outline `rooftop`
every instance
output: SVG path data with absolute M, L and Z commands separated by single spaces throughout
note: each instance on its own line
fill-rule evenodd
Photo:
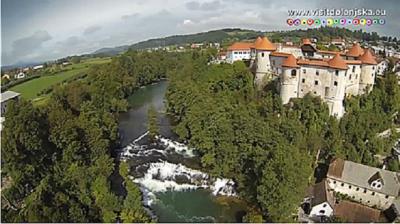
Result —
M 346 53 L 346 56 L 355 57 L 357 57 L 361 56 L 364 52 L 364 50 L 360 47 L 359 43 L 355 43 Z
M 377 192 L 397 197 L 399 194 L 400 189 L 399 174 L 390 171 L 368 166 L 353 162 L 344 160 L 337 158 L 330 164 L 328 172 L 327 177 L 339 180 L 344 182 L 353 184 L 362 188 L 365 188 Z M 369 181 L 377 172 L 382 178 L 384 184 L 381 189 L 378 189 L 371 187 Z
M 236 42 L 234 43 L 226 49 L 230 51 L 235 50 L 250 50 L 251 46 L 252 48 L 253 43 L 249 42 Z
M 349 222 L 362 223 L 379 222 L 381 213 L 379 210 L 375 209 L 356 203 L 344 200 L 343 200 L 336 204 L 334 210 L 334 215 L 345 220 L 342 221 Z
M 1 103 L 8 101 L 8 100 L 19 96 L 21 94 L 13 91 L 7 91 L 2 93 L 1 94 Z
M 276 47 L 272 42 L 271 43 L 267 37 L 263 37 L 262 39 L 263 40 L 254 44 L 256 45 L 254 45 L 257 50 L 276 51 Z
M 369 49 L 366 49 L 364 52 L 364 54 L 358 58 L 358 59 L 362 61 L 363 65 L 364 64 L 376 65 L 377 63 L 373 55 L 372 54 Z
M 331 68 L 342 69 L 347 70 L 348 68 L 348 67 L 346 63 L 342 58 L 338 52 L 332 59 L 328 61 L 328 63 Z
M 297 64 L 296 59 L 292 54 L 289 54 L 287 58 L 283 61 L 282 66 L 283 67 L 287 67 L 296 68 L 301 67 Z

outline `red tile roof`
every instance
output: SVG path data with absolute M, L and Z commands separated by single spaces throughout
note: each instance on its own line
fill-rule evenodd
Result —
M 288 54 L 290 55 L 283 61 L 282 66 L 283 67 L 299 68 L 300 67 L 297 63 L 296 59 L 292 54 Z
M 237 50 L 250 50 L 250 49 L 253 44 L 254 43 L 244 42 L 236 42 L 234 43 L 226 49 L 230 51 Z
M 381 212 L 379 210 L 362 205 L 357 203 L 344 200 L 336 204 L 334 210 L 334 215 L 340 218 L 344 219 L 345 222 L 363 223 L 378 222 L 380 221 L 380 216 Z
M 255 48 L 258 50 L 276 51 L 274 50 L 276 50 L 276 46 L 271 42 L 269 41 L 267 37 L 263 37 L 261 42 L 260 40 L 260 42 L 255 44 Z
M 328 65 L 327 61 L 319 60 L 313 60 L 303 59 L 299 59 L 297 62 L 298 65 L 307 65 L 316 66 L 329 67 L 329 63 Z
M 250 47 L 252 48 L 256 48 L 254 47 L 262 42 L 262 37 L 258 36 L 253 45 L 253 46 Z
M 363 63 L 359 60 L 345 60 L 346 64 L 355 64 L 359 65 Z
M 364 50 L 360 47 L 359 43 L 355 43 L 346 53 L 346 56 L 354 57 L 358 57 L 362 55 L 364 52 Z
M 332 68 L 338 69 L 342 69 L 347 70 L 348 68 L 347 64 L 346 63 L 342 58 L 338 52 L 332 59 L 328 61 L 329 66 Z
M 374 56 L 373 57 L 369 49 L 366 49 L 363 55 L 358 58 L 363 64 L 365 64 L 376 65 L 377 63 Z
M 311 45 L 311 43 L 310 39 L 306 38 L 302 40 L 303 45 Z
M 273 52 L 269 55 L 273 56 L 282 57 L 288 57 L 289 55 L 293 55 L 292 54 L 281 52 L 274 51 L 276 52 Z

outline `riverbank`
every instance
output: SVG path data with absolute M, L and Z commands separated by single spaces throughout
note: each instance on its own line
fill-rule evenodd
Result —
M 246 205 L 237 197 L 233 200 L 228 200 L 229 197 L 220 198 L 216 195 L 224 195 L 237 196 L 234 188 L 235 184 L 230 180 L 211 177 L 201 170 L 201 163 L 196 151 L 177 141 L 177 137 L 171 129 L 171 122 L 165 113 L 164 96 L 168 85 L 167 81 L 162 81 L 139 89 L 129 97 L 130 108 L 126 113 L 122 113 L 119 118 L 119 126 L 122 137 L 122 147 L 119 151 L 121 159 L 129 164 L 131 180 L 139 185 L 144 197 L 144 205 L 157 215 L 159 222 L 240 222 L 243 215 L 246 211 Z M 160 135 L 155 143 L 150 144 L 147 139 L 147 111 L 150 105 L 154 106 L 158 112 L 158 117 L 160 125 Z

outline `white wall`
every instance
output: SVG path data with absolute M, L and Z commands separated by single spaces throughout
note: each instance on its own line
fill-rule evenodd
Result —
M 327 202 L 323 202 L 323 203 L 313 206 L 310 212 L 310 217 L 325 216 L 330 217 L 333 213 L 333 208 Z
M 346 195 L 350 196 L 353 200 L 365 205 L 370 206 L 370 207 L 375 206 L 380 209 L 384 210 L 388 208 L 392 204 L 394 199 L 396 199 L 392 196 L 387 196 L 381 193 L 376 192 L 366 189 L 350 184 L 341 182 L 341 181 L 328 178 L 327 181 L 329 188 L 333 189 L 335 192 L 339 192 Z
M 235 50 L 233 51 L 228 51 L 227 54 L 227 61 L 231 63 L 233 63 L 235 61 L 246 59 L 246 60 L 250 59 L 250 50 Z

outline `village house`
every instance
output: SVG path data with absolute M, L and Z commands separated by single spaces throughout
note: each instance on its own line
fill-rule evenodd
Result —
M 25 73 L 24 72 L 20 72 L 14 75 L 15 80 L 16 79 L 22 79 L 26 77 Z
M 235 61 L 242 60 L 249 60 L 250 58 L 250 53 L 252 46 L 253 48 L 253 43 L 243 42 L 237 42 L 227 48 L 227 53 L 226 58 L 227 62 L 232 63 Z
M 8 104 L 12 101 L 16 101 L 19 100 L 20 94 L 16 92 L 11 91 L 7 91 L 2 93 L 1 94 L 1 109 L 0 126 L 0 132 L 2 129 L 2 123 L 4 122 L 5 118 L 5 116 L 4 115 L 7 109 Z
M 339 159 L 334 159 L 330 165 L 325 179 L 309 188 L 306 196 L 301 206 L 305 214 L 307 214 L 309 219 L 318 222 L 324 221 L 329 217 L 336 217 L 347 222 L 384 222 L 398 220 L 400 216 L 400 199 L 399 195 L 400 185 L 400 174 L 398 173 Z
M 330 164 L 327 176 L 327 181 L 329 188 L 338 193 L 346 195 L 353 200 L 370 207 L 375 207 L 379 209 L 384 210 L 390 207 L 399 195 L 400 189 L 399 173 L 368 166 L 340 159 L 336 159 Z
M 34 70 L 43 69 L 44 67 L 44 65 L 36 65 L 38 66 L 34 66 L 33 69 Z

